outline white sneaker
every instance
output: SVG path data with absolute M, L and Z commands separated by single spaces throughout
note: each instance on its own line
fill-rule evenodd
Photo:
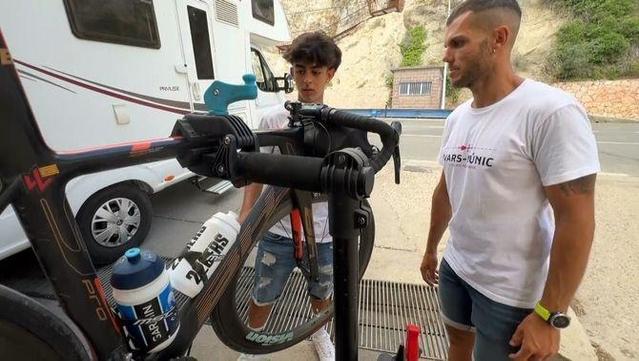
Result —
M 321 328 L 312 335 L 311 339 L 314 345 L 318 356 L 320 361 L 335 361 L 335 351 L 334 346 L 327 331 L 323 328 Z
M 271 361 L 270 355 L 266 354 L 258 355 L 246 354 L 242 354 L 238 357 L 237 361 Z

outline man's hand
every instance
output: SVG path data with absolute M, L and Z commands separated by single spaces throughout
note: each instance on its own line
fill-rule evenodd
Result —
M 517 328 L 510 341 L 510 345 L 515 347 L 520 346 L 519 352 L 509 355 L 509 358 L 520 361 L 543 361 L 550 360 L 551 357 L 558 353 L 560 340 L 560 332 L 543 320 L 535 313 L 530 313 Z
M 423 259 L 420 268 L 421 273 L 424 280 L 428 285 L 432 286 L 438 283 L 438 272 L 437 268 L 438 264 L 437 253 L 426 252 L 423 257 Z
M 430 225 L 427 241 L 426 250 L 420 268 L 421 273 L 424 280 L 428 285 L 432 286 L 438 283 L 438 270 L 437 247 L 446 229 L 451 218 L 451 207 L 447 191 L 444 172 L 442 171 L 438 184 L 433 192 L 431 212 Z

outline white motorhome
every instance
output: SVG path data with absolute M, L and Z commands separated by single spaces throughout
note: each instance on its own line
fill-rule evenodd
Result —
M 243 74 L 256 73 L 259 91 L 257 100 L 234 103 L 228 111 L 243 118 L 252 128 L 256 127 L 262 110 L 283 101 L 282 91 L 291 88 L 287 77 L 275 78 L 261 53 L 261 49 L 290 41 L 289 28 L 281 3 L 277 0 L 22 0 L 0 2 L 0 24 L 42 134 L 50 148 L 60 151 L 147 139 L 168 137 L 177 118 L 189 112 L 206 111 L 202 95 L 214 80 L 241 84 Z M 149 195 L 195 175 L 170 160 L 78 177 L 68 184 L 67 195 L 91 255 L 96 263 L 108 263 L 122 254 L 124 249 L 140 243 L 147 234 L 152 220 Z M 0 215 L 0 259 L 29 247 L 29 243 L 10 207 Z

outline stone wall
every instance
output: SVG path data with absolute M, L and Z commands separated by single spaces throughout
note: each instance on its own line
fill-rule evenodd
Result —
M 628 80 L 604 81 L 592 81 L 570 82 L 556 83 L 552 84 L 574 95 L 585 107 L 590 116 L 607 118 L 639 121 L 639 79 L 626 79 Z

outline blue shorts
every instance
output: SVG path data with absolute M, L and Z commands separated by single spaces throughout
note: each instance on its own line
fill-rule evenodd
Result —
M 297 266 L 294 256 L 294 246 L 291 238 L 267 232 L 264 237 L 259 243 L 255 263 L 255 280 L 252 297 L 256 305 L 261 306 L 271 304 L 279 298 L 291 273 Z M 319 275 L 319 282 L 308 281 L 308 292 L 314 298 L 322 300 L 328 299 L 332 295 L 333 289 L 333 243 L 317 243 Z
M 517 327 L 525 317 L 529 315 L 533 310 L 513 307 L 496 302 L 481 294 L 458 276 L 446 261 L 442 259 L 439 272 L 439 292 L 441 312 L 444 323 L 451 327 L 467 331 L 475 332 L 474 361 L 491 361 L 510 360 L 508 354 L 518 351 L 518 347 L 510 347 L 509 342 Z

